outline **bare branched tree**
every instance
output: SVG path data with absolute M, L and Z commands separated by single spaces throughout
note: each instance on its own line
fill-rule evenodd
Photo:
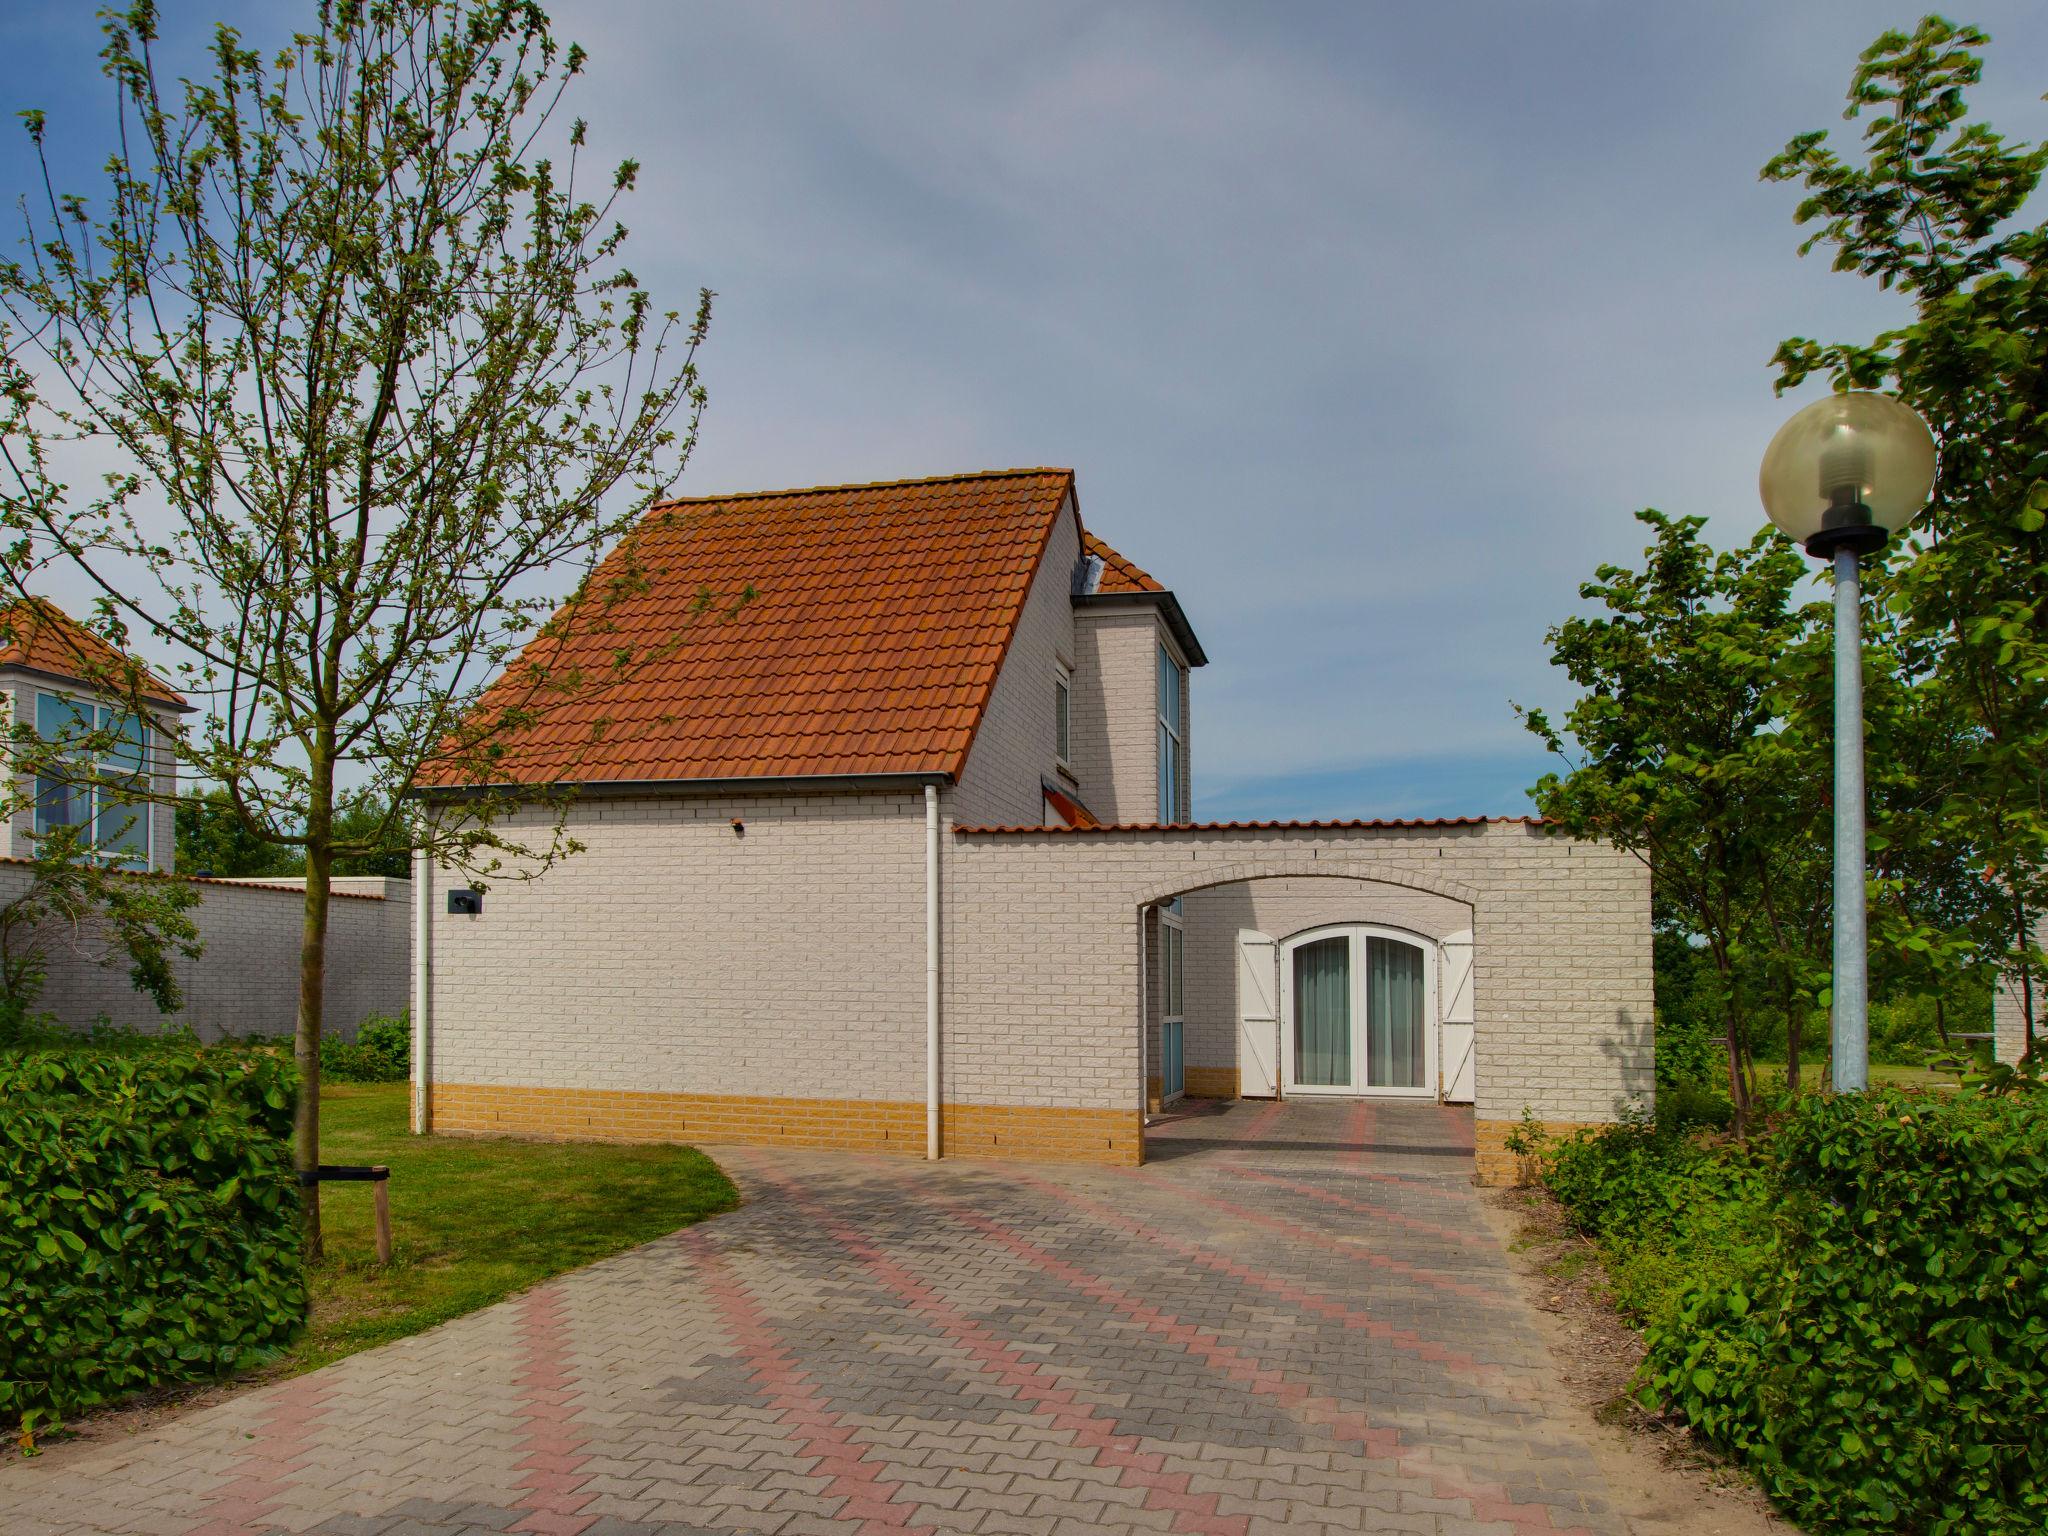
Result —
M 494 740 L 591 680 L 550 669 L 548 637 L 604 628 L 609 602 L 637 578 L 629 556 L 593 591 L 590 570 L 681 473 L 705 402 L 695 367 L 712 295 L 687 314 L 660 310 L 624 263 L 617 205 L 637 176 L 629 160 L 586 188 L 584 126 L 555 116 L 585 54 L 558 42 L 542 9 L 518 0 L 321 0 L 312 27 L 267 55 L 220 27 L 206 76 L 173 84 L 159 77 L 156 6 L 140 0 L 107 17 L 104 68 L 119 90 L 118 141 L 101 203 L 57 189 L 41 113 L 24 114 L 44 167 L 19 258 L 0 266 L 0 513 L 6 520 L 5 581 L 25 594 L 53 561 L 76 568 L 95 592 L 85 624 L 121 651 L 147 640 L 201 712 L 170 744 L 191 776 L 218 785 L 250 834 L 305 853 L 306 881 L 295 1052 L 303 1076 L 296 1155 L 303 1170 L 319 1162 L 318 1075 L 330 879 L 334 858 L 412 842 L 458 868 L 540 867 L 571 850 L 560 817 L 519 817 L 519 842 L 503 830 L 514 791 L 483 791 L 431 819 L 409 809 L 423 764 L 469 784 L 495 785 Z M 141 705 L 135 668 L 88 679 Z M 114 462 L 89 495 L 64 483 L 67 469 Z M 307 1190 L 307 1247 L 319 1252 L 318 1186 Z M 524 649 L 525 657 L 480 709 L 478 695 Z M 647 648 L 619 645 L 620 670 Z

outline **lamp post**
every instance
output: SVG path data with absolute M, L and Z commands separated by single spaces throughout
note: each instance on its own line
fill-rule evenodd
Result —
M 1937 458 L 1932 434 L 1916 412 L 1890 396 L 1866 391 L 1834 394 L 1801 409 L 1778 430 L 1765 452 L 1760 473 L 1760 492 L 1771 522 L 1833 568 L 1835 631 L 1835 754 L 1832 1053 L 1836 1092 L 1861 1092 L 1868 1087 L 1868 1022 L 1860 559 L 1879 550 L 1919 511 L 1932 489 Z

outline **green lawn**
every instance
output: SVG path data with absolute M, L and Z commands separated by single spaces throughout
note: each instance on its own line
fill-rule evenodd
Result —
M 1962 1078 L 1958 1073 L 1937 1071 L 1921 1066 L 1870 1064 L 1869 1076 L 1872 1086 L 1891 1085 L 1910 1088 L 1931 1087 L 1955 1088 Z M 1782 1083 L 1786 1073 L 1786 1063 L 1758 1061 L 1757 1068 L 1759 1078 L 1773 1084 Z M 1802 1070 L 1802 1083 L 1809 1086 L 1826 1082 L 1826 1067 L 1822 1061 L 1805 1061 Z
M 737 1192 L 705 1155 L 684 1147 L 529 1142 L 492 1138 L 414 1138 L 408 1131 L 408 1085 L 336 1085 L 321 1091 L 323 1162 L 389 1165 L 393 1260 L 388 1269 L 375 1263 L 371 1186 L 365 1183 L 325 1185 L 322 1200 L 326 1256 L 313 1272 L 311 1324 L 285 1364 L 305 1370 L 490 1304 L 522 1288 L 737 1206 Z

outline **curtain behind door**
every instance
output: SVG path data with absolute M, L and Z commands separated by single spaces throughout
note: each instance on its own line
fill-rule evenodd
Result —
M 1352 1082 L 1350 992 L 1350 940 L 1342 936 L 1299 946 L 1294 951 L 1294 982 L 1295 1080 L 1305 1086 L 1349 1086 Z
M 1371 936 L 1367 942 L 1367 1054 L 1368 1087 L 1420 1088 L 1424 1085 L 1424 957 L 1422 949 L 1394 940 Z

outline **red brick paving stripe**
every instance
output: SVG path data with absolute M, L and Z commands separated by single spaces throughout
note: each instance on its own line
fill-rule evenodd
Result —
M 918 1197 L 1085 1296 L 1129 1318 L 1248 1386 L 1253 1394 L 1273 1396 L 1307 1422 L 1327 1428 L 1336 1438 L 1357 1444 L 1370 1456 L 1392 1459 L 1429 1480 L 1438 1498 L 1470 1500 L 1475 1521 L 1510 1521 L 1519 1532 L 1557 1532 L 1549 1506 L 1516 1504 L 1502 1485 L 1435 1468 L 1429 1448 L 1403 1444 L 1398 1430 L 1372 1427 L 1368 1416 L 1286 1377 L 1284 1370 L 1223 1342 L 1212 1330 L 1188 1323 L 1030 1241 L 1015 1230 L 942 1196 L 926 1195 Z M 1589 1536 L 1582 1526 L 1563 1530 Z
M 232 1478 L 213 1491 L 184 1536 L 249 1536 L 271 1528 L 270 1516 L 293 1481 L 290 1475 L 302 1469 L 312 1449 L 317 1422 L 326 1411 L 331 1392 L 328 1385 L 309 1375 L 283 1387 L 271 1402 Z
M 1249 1145 L 1258 1142 L 1286 1112 L 1286 1105 L 1278 1099 L 1269 1102 L 1247 1119 L 1242 1129 L 1234 1139 L 1241 1144 Z
M 1055 1185 L 1020 1169 L 1013 1176 L 1061 1203 L 1087 1210 L 1105 1225 L 1132 1233 L 1145 1241 L 1181 1255 L 1196 1264 L 1287 1301 L 1304 1310 L 1323 1316 L 1479 1382 L 1505 1390 L 1502 1367 L 1477 1359 L 1408 1330 L 1396 1328 L 1299 1285 L 1257 1272 L 1208 1248 L 1184 1240 L 1070 1188 Z M 1171 1189 L 1162 1181 L 1154 1181 L 1158 1188 Z
M 1353 1143 L 1346 1159 L 1354 1172 L 1366 1171 L 1368 1154 L 1366 1148 L 1371 1134 L 1372 1122 L 1371 1107 L 1367 1100 L 1361 1099 L 1354 1103 L 1348 1117 L 1348 1139 Z
M 596 1495 L 579 1491 L 592 1475 L 584 1469 L 589 1457 L 581 1453 L 588 1439 L 574 1428 L 576 1384 L 569 1365 L 569 1334 L 560 1290 L 552 1287 L 528 1292 L 514 1303 L 523 1358 L 513 1378 L 516 1397 L 513 1413 L 527 1425 L 522 1441 L 515 1504 L 525 1517 L 511 1528 L 551 1536 L 578 1536 L 599 1518 L 580 1513 Z
M 1172 1189 L 1172 1193 L 1256 1226 L 1281 1231 L 1287 1235 L 1438 1290 L 1489 1303 L 1498 1303 L 1506 1293 L 1500 1288 L 1488 1288 L 1452 1279 L 1427 1269 L 1322 1233 L 1297 1221 L 1261 1212 L 1195 1189 L 1171 1185 L 1153 1175 L 1149 1181 Z
M 1095 1464 L 1116 1468 L 1120 1485 L 1143 1491 L 1143 1507 L 1169 1512 L 1173 1527 L 1192 1536 L 1246 1536 L 1249 1517 L 1217 1515 L 1218 1494 L 1194 1495 L 1187 1475 L 1164 1472 L 1164 1457 L 1140 1450 L 1140 1438 L 1122 1433 L 1092 1406 L 1076 1400 L 1073 1389 L 979 1323 L 958 1312 L 935 1289 L 897 1263 L 788 1178 L 747 1154 L 746 1160 L 756 1173 L 801 1208 L 844 1248 L 862 1261 L 901 1302 L 961 1345 L 988 1374 L 1017 1393 L 1017 1401 L 1073 1435 L 1073 1444 L 1096 1449 Z
M 1411 1217 L 1388 1207 L 1337 1194 L 1305 1181 L 1288 1178 L 1260 1170 L 1245 1168 L 1225 1168 L 1226 1172 L 1238 1177 L 1284 1189 L 1318 1201 L 1377 1218 L 1402 1227 L 1455 1242 L 1461 1245 L 1490 1249 L 1492 1241 L 1485 1236 Z
M 862 1532 L 932 1530 L 929 1524 L 911 1525 L 910 1516 L 915 1500 L 902 1497 L 901 1484 L 880 1478 L 876 1449 L 855 1444 L 852 1430 L 803 1370 L 793 1364 L 791 1353 L 703 1230 L 691 1229 L 681 1239 L 735 1346 L 745 1355 L 754 1381 L 760 1386 L 783 1424 L 792 1430 L 801 1455 L 819 1459 L 811 1474 L 825 1482 L 825 1496 L 844 1499 L 840 1517 L 858 1516 Z

